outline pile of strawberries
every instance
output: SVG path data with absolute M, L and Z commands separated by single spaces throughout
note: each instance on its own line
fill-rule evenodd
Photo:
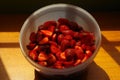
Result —
M 84 62 L 85 61 L 94 53 L 96 47 L 95 46 L 95 38 L 94 33 L 83 30 L 83 28 L 75 22 L 73 21 L 69 21 L 68 19 L 64 18 L 60 18 L 56 21 L 47 21 L 42 24 L 43 25 L 38 26 L 38 31 L 36 32 L 32 32 L 30 35 L 29 40 L 30 38 L 30 42 L 27 46 L 28 51 L 29 49 L 29 57 L 37 63 L 43 66 L 60 69 L 71 67 L 73 67 Z

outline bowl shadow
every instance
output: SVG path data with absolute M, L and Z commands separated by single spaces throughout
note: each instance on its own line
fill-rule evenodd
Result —
M 35 77 L 34 80 L 99 80 L 97 79 L 102 80 L 110 80 L 109 77 L 105 71 L 94 62 L 92 62 L 83 72 L 75 73 L 74 75 L 64 76 L 60 76 L 58 77 L 54 76 L 50 77 L 52 76 L 47 76 L 42 74 L 35 70 L 34 73 L 35 73 Z

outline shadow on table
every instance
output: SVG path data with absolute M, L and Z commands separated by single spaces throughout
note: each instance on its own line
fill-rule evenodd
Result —
M 106 72 L 101 68 L 94 62 L 92 62 L 85 70 L 83 73 L 79 73 L 73 76 L 70 76 L 62 78 L 56 79 L 52 78 L 52 79 L 47 78 L 43 75 L 42 75 L 38 72 L 35 70 L 35 76 L 34 80 L 99 80 L 97 79 L 102 80 L 110 80 Z
M 10 80 L 8 75 L 2 62 L 1 57 L 0 59 L 0 80 Z

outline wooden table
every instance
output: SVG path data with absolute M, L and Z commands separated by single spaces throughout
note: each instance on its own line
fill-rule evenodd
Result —
M 90 14 L 92 14 L 98 22 L 100 26 L 102 35 L 102 42 L 101 47 L 98 53 L 93 62 L 89 67 L 88 65 L 87 71 L 83 74 L 85 75 L 79 76 L 79 78 L 77 80 L 120 80 L 120 12 L 94 12 Z M 38 80 L 38 77 L 36 72 L 31 64 L 27 62 L 27 61 L 22 54 L 19 45 L 19 32 L 22 25 L 25 20 L 29 15 L 30 14 L 0 14 L 0 80 Z M 40 80 L 47 80 L 42 78 L 39 76 Z M 73 79 L 75 80 L 77 79 Z

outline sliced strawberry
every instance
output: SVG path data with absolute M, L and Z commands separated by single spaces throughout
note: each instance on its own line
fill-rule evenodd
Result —
M 80 40 L 76 42 L 75 46 L 81 46 L 82 44 Z
M 59 24 L 69 25 L 69 20 L 65 18 L 59 18 L 58 20 Z
M 57 38 L 58 44 L 60 44 L 64 37 L 64 35 L 63 34 L 59 34 Z
M 76 40 L 79 39 L 79 35 L 80 37 L 79 32 L 75 32 L 74 31 L 73 36 Z
M 79 26 L 76 22 L 72 21 L 69 22 L 70 28 L 71 29 L 74 31 L 81 32 L 79 31 L 83 30 L 81 26 Z
M 79 49 L 78 49 L 74 52 L 76 52 L 77 58 L 82 60 L 84 58 L 85 54 Z
M 48 58 L 46 54 L 46 53 L 41 51 L 38 56 L 38 61 L 46 61 Z
M 89 58 L 88 55 L 85 54 L 85 55 L 81 62 L 83 63 L 84 62 Z
M 57 47 L 58 46 L 56 42 L 52 41 L 49 41 L 50 46 L 51 45 L 55 45 Z
M 92 52 L 90 50 L 86 50 L 85 52 L 88 56 L 89 58 L 92 54 Z
M 57 45 L 55 45 L 51 44 L 50 48 L 51 52 L 55 54 L 59 51 L 60 51 L 60 50 Z
M 31 42 L 36 42 L 36 34 L 37 33 L 33 32 L 30 34 L 30 38 L 29 38 Z
M 73 36 L 74 32 L 71 30 L 64 30 L 61 32 L 65 35 L 69 35 Z
M 48 56 L 48 58 L 47 62 L 49 66 L 53 66 L 51 65 L 55 64 L 56 60 L 57 60 L 55 56 L 55 54 L 54 56 L 51 52 Z
M 52 41 L 56 41 L 57 37 L 57 34 L 53 34 L 52 37 Z
M 52 32 L 56 31 L 55 30 L 55 26 L 53 25 L 52 25 L 48 27 L 48 30 Z
M 77 58 L 82 60 L 83 59 L 85 55 L 83 49 L 79 46 L 75 46 L 75 50 L 77 57 Z
M 44 37 L 40 42 L 39 40 L 39 44 L 45 44 L 49 42 L 49 41 L 48 37 Z
M 61 32 L 65 30 L 69 30 L 69 27 L 66 25 L 60 25 L 60 27 L 59 27 Z
M 53 68 L 61 69 L 65 68 L 64 67 L 62 63 L 62 61 L 56 61 L 54 65 L 53 64 Z
M 63 64 L 65 68 L 72 67 L 74 65 L 74 61 L 64 61 Z
M 63 51 L 68 48 L 71 47 L 70 42 L 69 40 L 63 39 L 61 42 L 60 48 L 61 46 L 61 51 Z
M 36 61 L 38 56 L 35 50 L 33 50 L 29 52 L 29 55 L 32 60 Z
M 44 35 L 49 37 L 52 36 L 53 32 L 48 30 L 41 30 L 41 31 Z
M 76 43 L 76 41 L 72 39 L 71 41 L 70 39 L 70 44 L 71 48 L 75 48 L 74 47 Z
M 72 40 L 72 36 L 70 35 L 66 35 L 65 34 L 64 39 L 71 40 Z
M 47 66 L 47 62 L 45 61 L 41 61 L 37 63 L 41 65 L 43 66 Z
M 47 27 L 52 26 L 56 26 L 57 25 L 56 21 L 48 21 L 43 24 L 43 25 Z
M 34 47 L 37 45 L 34 43 L 30 43 L 27 45 L 27 49 L 31 50 L 35 48 Z
M 77 59 L 74 64 L 74 66 L 78 66 L 76 65 L 81 64 L 81 59 Z
M 38 33 L 37 31 L 36 38 L 37 43 L 38 42 L 42 40 L 44 36 L 42 32 L 40 30 Z
M 65 52 L 61 52 L 60 55 L 60 59 L 62 60 L 66 60 L 66 57 Z
M 70 49 L 66 49 L 65 52 L 66 60 L 69 61 L 77 59 L 76 58 L 76 56 L 75 49 L 74 49 L 68 48 Z

